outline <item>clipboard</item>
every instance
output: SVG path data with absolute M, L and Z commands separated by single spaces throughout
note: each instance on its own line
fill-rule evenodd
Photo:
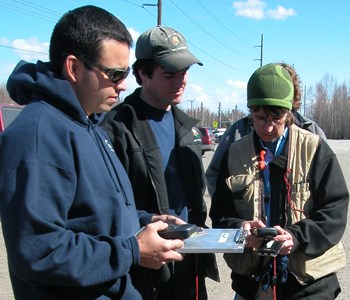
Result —
M 180 253 L 243 253 L 245 245 L 246 232 L 242 228 L 238 229 L 229 228 L 221 229 L 206 229 L 198 228 L 197 232 L 193 233 L 191 236 L 184 240 L 184 247 L 176 250 Z

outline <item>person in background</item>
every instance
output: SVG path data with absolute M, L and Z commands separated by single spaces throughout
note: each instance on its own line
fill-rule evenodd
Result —
M 335 273 L 345 266 L 345 253 L 340 241 L 346 227 L 349 196 L 345 180 L 336 156 L 327 143 L 320 137 L 293 124 L 294 118 L 292 107 L 294 90 L 292 78 L 284 67 L 278 64 L 268 64 L 256 70 L 249 79 L 247 89 L 247 103 L 254 130 L 250 133 L 230 146 L 223 156 L 210 211 L 210 217 L 215 228 L 243 228 L 247 233 L 245 249 L 243 254 L 225 254 L 224 257 L 231 270 L 232 287 L 239 299 L 251 300 L 256 299 L 335 299 L 341 290 Z M 273 243 L 282 245 L 277 257 L 259 256 L 256 251 L 263 243 L 263 238 L 256 235 L 259 228 L 272 227 L 278 232 L 276 236 L 272 238 L 266 249 L 273 249 Z
M 176 216 L 189 223 L 204 227 L 207 214 L 206 206 L 203 197 L 205 190 L 205 177 L 201 157 L 201 146 L 194 142 L 192 128 L 197 124 L 198 120 L 193 119 L 177 108 L 182 98 L 187 83 L 188 69 L 195 64 L 203 65 L 189 50 L 185 39 L 182 34 L 171 28 L 163 26 L 159 26 L 150 29 L 141 34 L 136 43 L 136 60 L 133 66 L 133 72 L 140 87 L 109 112 L 101 125 L 108 133 L 117 154 L 128 174 L 132 184 L 137 208 L 160 214 L 170 214 Z M 169 264 L 156 274 L 146 275 L 151 283 L 144 283 L 154 287 L 145 297 L 145 299 L 197 299 L 207 299 L 205 277 L 218 278 L 215 258 L 213 254 L 206 255 L 186 255 L 183 261 Z
M 182 220 L 173 216 L 151 214 L 136 210 L 131 184 L 123 167 L 116 156 L 106 133 L 98 126 L 103 112 L 107 112 L 116 103 L 120 93 L 126 89 L 125 79 L 129 72 L 129 55 L 132 39 L 124 24 L 109 12 L 94 6 L 83 6 L 70 11 L 63 15 L 54 28 L 51 38 L 49 64 L 39 61 L 35 64 L 22 61 L 17 65 L 7 82 L 7 88 L 12 99 L 25 106 L 20 114 L 0 136 L 0 207 L 2 228 L 8 256 L 9 270 L 15 298 L 28 300 L 41 299 L 142 299 L 141 295 L 133 285 L 130 276 L 130 270 L 139 265 L 145 267 L 156 269 L 171 261 L 183 259 L 175 250 L 183 246 L 183 240 L 164 240 L 156 233 L 169 226 L 164 222 L 182 224 Z
M 250 117 L 248 116 L 233 123 L 225 132 L 220 141 L 220 142 L 215 151 L 206 172 L 207 186 L 209 195 L 212 197 L 215 191 L 217 178 L 223 154 L 229 147 L 233 143 L 249 133 L 253 130 L 253 125 Z M 294 122 L 297 126 L 313 133 L 317 134 L 325 140 L 327 139 L 322 129 L 313 121 L 301 115 L 298 111 L 300 109 L 302 101 L 302 94 L 301 81 L 299 76 L 295 70 L 291 65 L 284 63 L 277 63 L 287 70 L 292 78 L 294 87 L 294 96 L 292 106 L 292 112 L 294 116 Z

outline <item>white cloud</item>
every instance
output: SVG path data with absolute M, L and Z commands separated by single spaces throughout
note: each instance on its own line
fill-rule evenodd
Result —
M 13 70 L 16 65 L 16 63 L 9 63 L 7 64 L 3 64 L 0 69 L 0 85 L 5 84 L 9 76 Z
M 49 42 L 41 42 L 35 37 L 31 37 L 33 38 L 23 39 L 17 39 L 12 42 L 11 45 L 14 49 L 16 53 L 21 57 L 19 58 L 29 61 L 37 60 L 39 59 L 44 61 L 48 61 L 48 56 Z
M 264 17 L 264 7 L 266 6 L 265 2 L 264 2 L 260 0 L 249 0 L 245 2 L 240 1 L 236 2 L 233 3 L 233 6 L 236 10 L 236 15 L 250 18 L 255 19 L 263 19 Z
M 135 54 L 135 50 L 136 42 L 137 40 L 140 35 L 140 33 L 133 28 L 128 28 L 128 30 L 130 33 L 133 39 L 134 43 L 134 47 L 130 49 L 130 56 L 129 61 L 130 67 L 136 60 Z
M 195 100 L 195 102 L 199 104 L 200 104 L 202 101 L 204 106 L 205 106 L 209 99 L 208 95 L 206 91 L 202 86 L 194 84 L 187 84 L 186 91 L 185 89 L 184 101 L 188 99 L 193 100 L 191 99 Z
M 243 81 L 235 80 L 227 80 L 228 81 L 226 83 L 230 86 L 236 89 L 246 89 L 247 85 L 247 83 Z
M 276 9 L 266 9 L 266 3 L 261 0 L 247 0 L 246 2 L 240 1 L 233 2 L 233 6 L 236 11 L 236 15 L 249 18 L 258 20 L 265 19 L 285 20 L 288 17 L 296 15 L 295 10 L 291 8 L 287 9 L 282 6 L 278 5 Z
M 273 10 L 268 10 L 266 13 L 267 16 L 269 16 L 269 18 L 279 20 L 284 20 L 289 17 L 292 16 L 296 15 L 296 14 L 295 10 L 291 9 L 287 9 L 279 5 L 277 9 Z
M 140 33 L 136 30 L 134 28 L 130 27 L 129 29 L 128 27 L 128 30 L 130 33 L 133 39 L 134 43 L 135 45 L 138 38 L 140 35 Z
M 246 108 L 246 98 L 245 93 L 241 94 L 239 94 L 235 92 L 230 92 L 232 93 L 227 93 L 226 95 L 222 96 L 220 101 L 221 105 L 221 110 L 224 111 L 230 111 L 236 108 L 236 106 L 239 110 L 243 110 L 243 112 Z

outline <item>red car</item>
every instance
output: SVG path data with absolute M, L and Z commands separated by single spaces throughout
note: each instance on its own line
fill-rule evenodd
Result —
M 215 137 L 210 127 L 200 127 L 198 128 L 202 136 L 201 135 L 202 145 L 202 155 L 207 151 L 214 151 L 215 149 Z

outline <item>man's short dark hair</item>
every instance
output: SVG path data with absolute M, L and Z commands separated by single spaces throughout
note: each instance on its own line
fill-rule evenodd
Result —
M 51 37 L 49 54 L 52 70 L 57 73 L 61 73 L 63 64 L 66 57 L 71 54 L 84 58 L 94 62 L 99 58 L 102 42 L 106 40 L 113 40 L 127 44 L 130 49 L 133 41 L 129 32 L 123 23 L 116 17 L 104 9 L 94 6 L 89 5 L 74 9 L 64 14 L 55 26 Z
M 135 75 L 136 80 L 139 85 L 142 85 L 142 80 L 139 74 L 139 71 L 142 71 L 147 77 L 152 78 L 155 67 L 159 65 L 157 62 L 152 59 L 137 59 L 132 66 L 134 77 Z

